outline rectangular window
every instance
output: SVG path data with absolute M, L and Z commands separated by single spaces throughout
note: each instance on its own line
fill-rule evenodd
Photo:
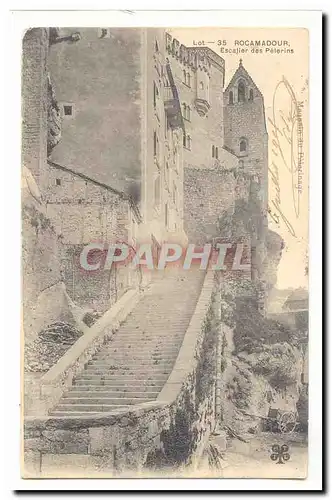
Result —
M 72 116 L 73 114 L 73 106 L 71 105 L 65 105 L 63 106 L 64 116 Z
M 58 177 L 56 180 L 56 185 L 59 186 L 61 185 L 61 181 Z

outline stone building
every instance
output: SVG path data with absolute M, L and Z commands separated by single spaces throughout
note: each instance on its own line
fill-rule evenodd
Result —
M 52 162 L 99 181 L 129 196 L 139 208 L 142 218 L 138 235 L 141 241 L 150 242 L 151 238 L 159 245 L 166 240 L 184 240 L 183 227 L 183 170 L 182 163 L 183 121 L 170 66 L 166 64 L 163 48 L 163 30 L 124 29 L 73 28 L 59 30 L 64 38 L 74 31 L 79 31 L 81 38 L 78 44 L 59 44 L 54 46 L 49 58 L 49 65 L 62 117 L 62 139 L 51 155 Z
M 265 248 L 265 237 L 267 229 L 268 165 L 268 139 L 265 120 L 264 98 L 240 60 L 239 66 L 225 89 L 225 60 L 208 47 L 186 47 L 166 33 L 166 52 L 171 65 L 181 104 L 185 127 L 183 144 L 184 178 L 184 228 L 190 240 L 200 244 L 219 236 L 231 241 L 250 241 L 251 251 L 252 272 L 253 278 L 260 278 L 266 253 Z M 221 231 L 221 219 L 225 219 L 227 214 L 228 226 L 226 233 Z
M 84 305 L 95 301 L 104 307 L 118 299 L 125 290 L 137 283 L 137 276 L 131 276 L 128 268 L 115 277 L 111 272 L 92 276 L 90 281 L 77 270 L 77 258 L 84 244 L 94 241 L 109 243 L 121 240 L 133 245 L 152 242 L 157 250 L 164 241 L 201 244 L 219 236 L 251 242 L 253 267 L 258 270 L 264 258 L 264 229 L 266 225 L 267 183 L 267 136 L 265 124 L 263 96 L 241 63 L 225 90 L 225 60 L 209 48 L 186 47 L 162 29 L 124 28 L 42 28 L 29 30 L 23 40 L 23 162 L 35 178 L 46 204 L 46 213 L 58 233 L 61 242 L 62 270 L 66 285 L 75 300 Z M 220 234 L 221 219 L 226 215 L 232 226 L 238 227 L 236 234 Z M 234 225 L 234 217 L 245 212 L 250 218 Z

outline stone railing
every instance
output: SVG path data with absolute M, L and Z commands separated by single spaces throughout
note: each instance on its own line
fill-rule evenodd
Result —
M 194 463 L 199 456 L 214 426 L 214 383 L 210 384 L 207 391 L 200 388 L 200 375 L 205 368 L 204 359 L 205 339 L 207 335 L 206 320 L 211 311 L 211 303 L 215 284 L 213 274 L 208 272 L 205 278 L 201 293 L 172 372 L 156 401 L 138 405 L 125 409 L 114 410 L 108 413 L 73 417 L 26 417 L 24 426 L 25 440 L 25 475 L 29 477 L 29 471 L 38 469 L 37 475 L 47 475 L 48 461 L 59 457 L 59 464 L 67 463 L 72 469 L 73 454 L 88 459 L 88 466 L 98 475 L 118 475 L 125 471 L 126 476 L 134 476 L 142 470 L 155 469 L 166 464 L 175 468 Z M 61 475 L 61 471 L 57 469 L 56 475 Z

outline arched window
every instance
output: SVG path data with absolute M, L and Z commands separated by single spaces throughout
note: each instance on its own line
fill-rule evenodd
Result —
M 191 84 L 191 77 L 189 71 L 187 74 L 187 84 L 190 88 Z
M 249 94 L 249 100 L 252 101 L 253 101 L 253 89 L 250 89 Z
M 240 141 L 240 152 L 243 153 L 247 151 L 247 140 L 244 138 L 243 137 Z
M 218 147 L 216 147 L 215 150 L 215 158 L 218 159 Z
M 189 149 L 190 151 L 191 147 L 191 139 L 190 135 L 187 135 L 186 141 L 186 145 L 187 149 Z
M 238 102 L 245 102 L 245 85 L 243 81 L 241 80 L 238 85 Z
M 187 83 L 187 74 L 185 70 L 183 70 L 183 81 L 186 85 Z
M 190 121 L 191 115 L 190 117 L 191 113 L 191 110 L 189 105 L 187 108 L 187 120 Z
M 187 118 L 187 107 L 186 103 L 183 103 L 183 116 L 186 120 Z
M 201 90 L 203 90 L 204 89 L 204 85 L 203 80 L 202 82 L 201 80 L 199 85 Z
M 233 93 L 231 90 L 229 93 L 229 104 L 233 104 Z
M 213 144 L 212 149 L 212 156 L 214 159 L 215 155 L 215 147 Z

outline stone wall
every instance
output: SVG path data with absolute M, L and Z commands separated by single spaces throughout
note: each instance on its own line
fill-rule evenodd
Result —
M 47 215 L 45 205 L 42 201 L 42 197 L 33 177 L 27 168 L 23 167 L 22 186 L 22 258 L 23 288 L 23 324 L 26 344 L 30 342 L 42 328 L 53 322 L 58 321 L 74 322 L 62 284 L 61 272 L 59 259 L 61 251 L 61 243 L 50 219 Z
M 48 30 L 44 28 L 34 28 L 28 30 L 25 34 L 22 41 L 22 163 L 28 168 L 35 179 L 39 187 L 43 189 L 43 175 L 44 167 L 47 156 L 47 137 L 48 129 L 47 125 L 48 113 L 48 75 L 47 68 L 48 46 Z
M 214 165 L 215 160 L 212 155 L 212 146 L 218 147 L 219 154 L 221 154 L 223 144 L 222 133 L 223 116 L 224 59 L 206 47 L 197 48 L 180 45 L 181 41 L 174 40 L 170 35 L 166 35 L 166 49 L 174 76 L 174 80 L 178 90 L 184 119 L 185 135 L 191 137 L 190 144 L 186 144 L 184 150 L 184 165 L 198 168 L 209 169 Z M 197 105 L 197 99 L 204 101 L 203 108 Z M 185 106 L 190 108 L 190 114 L 186 115 Z M 203 83 L 204 88 L 200 89 Z
M 190 168 L 185 169 L 184 187 L 185 197 L 185 228 L 190 242 L 201 244 L 215 237 L 220 236 L 220 232 L 218 221 L 225 213 L 232 214 L 236 203 L 239 200 L 248 201 L 250 186 L 250 180 L 244 176 L 236 169 L 222 170 L 218 167 L 215 168 L 207 170 Z
M 79 31 L 82 38 L 76 43 L 64 42 L 53 45 L 50 52 L 49 63 L 50 72 L 62 115 L 62 140 L 52 152 L 52 160 L 121 190 L 140 196 L 141 166 L 141 65 L 140 56 L 141 38 L 140 29 L 112 28 L 104 36 L 99 28 L 71 28 L 60 28 L 59 36 L 63 37 Z M 65 113 L 65 105 L 72 106 L 70 115 Z
M 138 286 L 140 277 L 136 271 L 130 270 L 128 264 L 113 266 L 111 270 L 104 270 L 106 251 L 100 257 L 100 269 L 95 271 L 88 271 L 82 268 L 80 261 L 80 255 L 85 245 L 92 243 L 104 243 L 107 250 L 109 244 L 122 242 L 134 245 L 134 234 L 140 222 L 140 217 L 139 213 L 129 198 L 109 187 L 65 168 L 59 168 L 54 164 L 49 162 L 46 169 L 47 175 L 47 189 L 45 193 L 47 214 L 52 222 L 62 244 L 60 257 L 62 276 L 69 294 L 79 305 L 104 310 L 119 299 L 128 288 Z

